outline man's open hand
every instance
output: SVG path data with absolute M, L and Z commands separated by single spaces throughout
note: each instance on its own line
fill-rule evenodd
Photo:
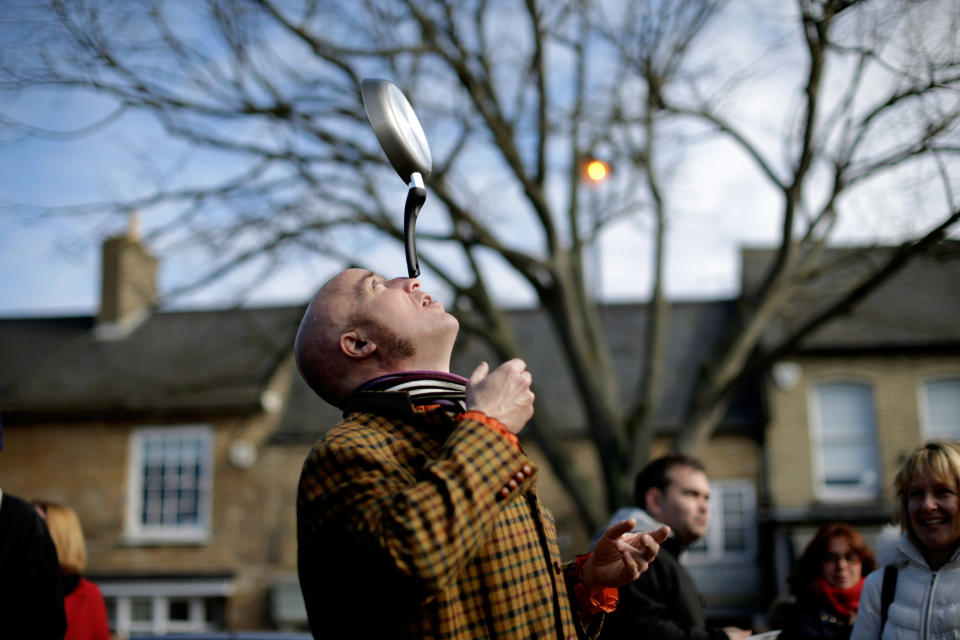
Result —
M 628 519 L 615 524 L 607 529 L 595 545 L 593 553 L 583 565 L 583 574 L 584 584 L 591 594 L 603 588 L 622 586 L 635 580 L 648 569 L 650 563 L 655 559 L 661 544 L 669 535 L 671 528 L 664 526 L 654 531 L 630 533 L 636 524 L 635 519 Z
M 481 362 L 472 373 L 466 387 L 466 402 L 468 410 L 476 410 L 496 419 L 514 434 L 519 433 L 533 415 L 535 395 L 530 389 L 532 382 L 532 375 L 527 371 L 525 362 L 520 359 L 512 359 L 502 364 L 490 374 L 487 362 Z

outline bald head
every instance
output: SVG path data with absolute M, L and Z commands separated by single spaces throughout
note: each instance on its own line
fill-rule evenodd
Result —
M 313 297 L 300 324 L 295 341 L 295 358 L 298 369 L 306 382 L 321 398 L 336 406 L 340 406 L 342 399 L 349 391 L 342 390 L 337 382 L 345 374 L 349 361 L 339 350 L 339 337 L 349 329 L 348 321 L 355 306 L 350 290 L 351 272 L 356 271 L 351 269 L 343 272 L 329 280 Z
M 381 375 L 405 370 L 422 369 L 448 371 L 450 356 L 458 327 L 456 320 L 444 311 L 442 305 L 420 289 L 419 281 L 408 278 L 385 279 L 377 274 L 363 269 L 349 269 L 334 277 L 319 290 L 310 303 L 302 320 L 295 340 L 295 358 L 300 373 L 313 390 L 325 400 L 339 408 L 348 394 L 365 381 Z

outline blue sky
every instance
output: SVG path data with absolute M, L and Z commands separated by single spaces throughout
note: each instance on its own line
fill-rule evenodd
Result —
M 6 138 L 0 146 L 0 205 L 17 206 L 16 213 L 0 207 L 0 315 L 95 314 L 99 293 L 99 245 L 105 237 L 124 231 L 125 220 L 94 215 L 81 218 L 39 219 L 29 208 L 89 204 L 120 197 L 149 193 L 152 176 L 189 161 L 211 173 L 222 168 L 215 159 L 190 157 L 146 117 L 126 117 L 90 135 L 75 139 Z M 668 235 L 667 293 L 677 299 L 726 297 L 737 292 L 739 246 L 768 244 L 776 240 L 779 224 L 779 198 L 757 178 L 756 169 L 742 153 L 719 141 L 702 144 L 695 155 L 672 175 L 675 210 Z M 844 212 L 835 237 L 840 241 L 897 240 L 926 222 L 915 212 L 925 210 L 924 182 L 909 172 L 843 202 Z M 649 230 L 630 223 L 614 227 L 602 238 L 597 263 L 602 267 L 595 281 L 603 298 L 614 300 L 640 300 L 649 290 Z M 109 111 L 108 103 L 82 92 L 67 95 L 39 90 L 12 101 L 5 99 L 3 111 L 21 121 L 55 130 L 67 130 L 93 123 Z M 282 267 L 261 282 L 247 301 L 251 304 L 302 302 L 336 267 L 330 262 L 318 257 Z M 741 119 L 758 122 L 757 130 L 773 138 L 779 137 L 790 109 L 784 98 L 792 93 L 777 74 L 769 73 L 749 92 L 750 99 L 735 106 Z M 757 27 L 741 12 L 724 25 L 713 48 L 731 57 L 756 55 L 749 45 Z M 203 290 L 177 302 L 182 306 L 223 306 L 236 302 L 237 280 Z M 161 255 L 161 289 L 192 268 L 187 258 Z M 504 303 L 522 303 L 526 300 L 507 273 L 499 290 Z M 404 270 L 401 250 L 387 251 L 384 262 Z M 429 195 L 421 219 L 429 214 Z

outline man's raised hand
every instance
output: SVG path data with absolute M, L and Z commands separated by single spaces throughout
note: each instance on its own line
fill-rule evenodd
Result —
M 533 415 L 535 395 L 530 389 L 532 382 L 532 375 L 527 371 L 525 362 L 520 359 L 513 359 L 501 364 L 494 372 L 489 372 L 489 366 L 485 361 L 479 364 L 469 378 L 466 390 L 466 402 L 468 410 L 476 410 L 496 419 L 514 434 L 519 433 Z
M 659 546 L 669 535 L 671 529 L 665 525 L 655 531 L 630 533 L 636 523 L 633 518 L 615 524 L 608 528 L 596 543 L 594 551 L 583 567 L 583 576 L 585 585 L 591 593 L 607 587 L 618 587 L 633 581 L 649 568 L 649 563 L 653 561 L 659 551 Z

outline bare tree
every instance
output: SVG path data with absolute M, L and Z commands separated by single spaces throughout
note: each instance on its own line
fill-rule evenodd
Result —
M 69 208 L 70 213 L 99 210 L 157 212 L 149 240 L 168 251 L 196 244 L 209 253 L 208 269 L 183 286 L 199 287 L 254 261 L 283 261 L 318 252 L 357 265 L 378 245 L 396 243 L 402 236 L 389 171 L 364 119 L 358 88 L 362 76 L 388 76 L 405 89 L 426 124 L 435 158 L 428 191 L 446 218 L 421 225 L 421 262 L 448 286 L 465 330 L 478 334 L 503 359 L 522 353 L 513 330 L 491 295 L 484 265 L 494 261 L 516 273 L 546 311 L 587 415 L 589 432 L 603 466 L 603 501 L 597 501 L 555 436 L 548 407 L 540 407 L 531 430 L 591 530 L 625 497 L 630 476 L 648 457 L 660 389 L 668 308 L 663 289 L 663 239 L 675 205 L 673 172 L 706 136 L 723 137 L 753 160 L 761 183 L 780 194 L 782 231 L 777 258 L 759 288 L 745 293 L 728 337 L 706 365 L 675 447 L 693 451 L 705 444 L 740 385 L 831 317 L 843 312 L 955 223 L 958 83 L 957 10 L 950 2 L 803 0 L 779 17 L 768 10 L 763 17 L 801 45 L 795 63 L 779 70 L 798 85 L 795 116 L 779 139 L 759 140 L 731 106 L 756 84 L 735 82 L 754 71 L 751 65 L 703 53 L 729 8 L 722 0 L 589 2 L 584 0 L 506 2 L 431 0 L 300 1 L 210 0 L 204 3 L 110 0 L 53 0 L 24 7 L 0 56 L 0 89 L 10 95 L 43 87 L 93 92 L 113 105 L 88 131 L 133 114 L 150 114 L 174 140 L 229 165 L 212 180 L 193 179 L 189 172 L 163 176 L 149 196 Z M 759 342 L 766 326 L 817 269 L 846 194 L 909 165 L 936 170 L 945 196 L 938 221 L 807 319 L 799 330 L 770 346 Z M 629 218 L 649 221 L 654 234 L 654 279 L 639 389 L 621 390 L 587 279 L 585 260 L 603 229 Z M 579 174 L 583 160 L 599 152 L 617 167 L 616 178 L 599 191 L 585 194 Z M 51 134 L 1 115 L 4 138 Z M 942 21 L 921 20 L 934 11 Z

